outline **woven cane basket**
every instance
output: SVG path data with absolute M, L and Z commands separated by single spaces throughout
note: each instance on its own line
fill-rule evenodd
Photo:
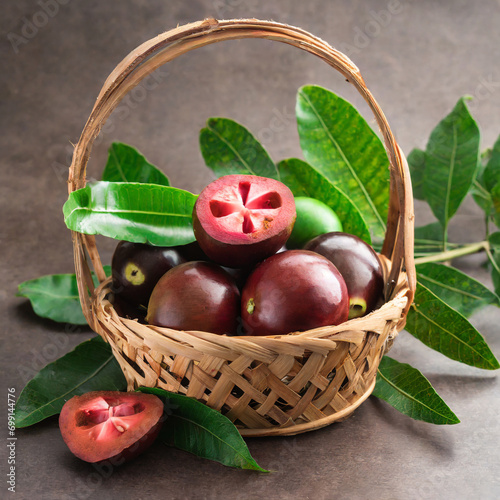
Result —
M 382 134 L 390 164 L 390 199 L 386 234 L 380 255 L 385 274 L 385 303 L 377 310 L 364 317 L 350 320 L 340 325 L 323 327 L 304 332 L 272 337 L 222 336 L 200 331 L 180 331 L 141 324 L 137 321 L 119 317 L 111 302 L 110 278 L 106 278 L 93 236 L 72 232 L 75 264 L 80 297 L 87 322 L 110 346 L 126 377 L 129 391 L 141 386 L 158 387 L 195 398 L 220 411 L 233 421 L 243 436 L 292 435 L 319 428 L 348 417 L 372 393 L 380 360 L 404 325 L 415 289 L 415 271 L 413 259 L 413 202 L 408 168 L 405 157 L 397 144 L 381 109 L 368 89 L 357 67 L 343 54 L 320 39 L 299 28 L 273 22 L 251 19 L 219 21 L 209 19 L 175 28 L 144 43 L 133 51 L 117 66 L 106 80 L 74 151 L 69 177 L 69 192 L 85 187 L 86 167 L 93 143 L 106 120 L 125 95 L 158 67 L 196 48 L 225 40 L 259 38 L 283 42 L 316 55 L 343 75 L 360 93 L 371 108 Z M 94 287 L 91 270 L 97 275 L 101 285 Z

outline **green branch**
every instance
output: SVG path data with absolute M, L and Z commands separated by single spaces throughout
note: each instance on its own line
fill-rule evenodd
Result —
M 481 251 L 489 251 L 489 243 L 486 241 L 482 241 L 482 242 L 467 244 L 461 247 L 446 251 L 415 259 L 415 265 L 432 262 L 441 262 L 468 255 L 480 252 Z

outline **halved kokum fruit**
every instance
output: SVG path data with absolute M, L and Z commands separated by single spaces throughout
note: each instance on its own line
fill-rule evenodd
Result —
M 346 284 L 336 267 L 326 258 L 312 252 L 301 250 L 289 250 L 272 256 L 258 265 L 249 277 L 242 292 L 242 318 L 245 331 L 248 335 L 279 335 L 297 331 L 303 331 L 323 326 L 339 324 L 347 320 L 349 304 Z
M 162 423 L 163 403 L 156 395 L 132 392 L 128 393 L 113 391 L 93 391 L 80 396 L 75 396 L 65 403 L 59 416 L 59 425 L 62 436 L 72 453 L 82 460 L 93 463 L 111 460 L 116 465 L 131 459 L 141 453 L 153 443 L 159 433 Z
M 193 212 L 193 227 L 196 238 L 200 246 L 210 259 L 224 266 L 238 268 L 252 265 L 277 252 L 283 245 L 291 234 L 296 215 L 294 198 L 290 189 L 277 180 L 251 175 L 228 175 L 220 178 L 210 184 L 202 191 L 197 200 Z
M 149 303 L 146 320 L 152 325 L 166 327 L 181 330 L 199 330 L 219 334 L 234 335 L 237 330 L 240 307 L 240 294 L 234 279 L 216 263 L 200 261 L 194 261 L 182 264 L 168 271 L 159 281 L 152 293 Z
M 321 254 L 331 261 L 338 269 L 344 278 L 348 289 L 350 306 L 349 318 L 360 317 L 374 310 L 383 300 L 384 283 L 382 265 L 376 253 L 372 247 L 358 237 L 347 233 L 339 232 L 333 232 L 317 236 L 305 245 L 305 249 Z

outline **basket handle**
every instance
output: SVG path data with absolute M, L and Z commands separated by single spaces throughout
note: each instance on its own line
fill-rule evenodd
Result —
M 357 89 L 372 110 L 382 134 L 390 165 L 390 199 L 386 232 L 382 254 L 392 262 L 386 287 L 386 297 L 391 297 L 401 272 L 406 271 L 408 279 L 408 309 L 412 301 L 416 283 L 413 255 L 413 201 L 409 170 L 405 157 L 395 140 L 384 113 L 366 86 L 359 70 L 349 58 L 320 39 L 299 28 L 275 22 L 252 19 L 224 20 L 207 19 L 172 29 L 140 45 L 121 61 L 106 80 L 75 148 L 69 173 L 68 185 L 69 193 L 86 185 L 86 169 L 93 143 L 107 119 L 126 94 L 157 68 L 191 50 L 224 40 L 251 38 L 262 38 L 286 43 L 316 55 L 338 71 Z M 74 233 L 73 237 L 76 269 L 82 268 L 84 256 L 83 248 L 87 249 L 99 279 L 104 279 L 104 273 L 92 237 Z M 88 295 L 79 279 L 80 295 L 89 306 Z M 89 288 L 93 290 L 91 280 L 86 280 Z

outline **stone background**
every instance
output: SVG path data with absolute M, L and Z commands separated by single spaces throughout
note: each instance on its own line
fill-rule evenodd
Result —
M 71 239 L 60 212 L 67 195 L 66 180 L 71 153 L 104 80 L 120 60 L 141 42 L 178 25 L 212 16 L 220 18 L 255 17 L 298 25 L 350 54 L 388 118 L 398 141 L 407 154 L 414 147 L 424 147 L 430 132 L 464 94 L 471 95 L 470 108 L 482 130 L 482 148 L 490 147 L 500 132 L 500 2 L 492 0 L 469 2 L 462 0 L 291 1 L 237 0 L 181 1 L 111 0 L 2 1 L 0 21 L 0 214 L 0 297 L 3 406 L 9 386 L 20 392 L 30 371 L 37 370 L 93 334 L 85 327 L 70 332 L 68 327 L 37 318 L 26 300 L 15 297 L 17 283 L 46 274 L 73 272 Z M 233 470 L 157 444 L 140 459 L 108 474 L 72 457 L 61 439 L 55 418 L 17 432 L 17 499 L 179 499 L 258 498 L 281 499 L 307 498 L 312 499 L 493 499 L 499 497 L 499 386 L 497 374 L 455 363 L 433 352 L 403 331 L 390 355 L 421 370 L 463 422 L 457 426 L 439 427 L 409 419 L 372 397 L 348 421 L 297 437 L 248 439 L 249 450 L 261 465 L 276 472 L 267 475 Z M 188 54 L 158 71 L 146 91 L 133 93 L 120 117 L 114 115 L 94 146 L 88 175 L 100 175 L 111 141 L 131 143 L 168 174 L 173 185 L 197 192 L 212 179 L 198 149 L 198 133 L 210 116 L 226 116 L 242 123 L 261 139 L 275 160 L 300 155 L 293 113 L 297 88 L 308 83 L 323 85 L 353 102 L 373 123 L 363 102 L 350 86 L 321 61 L 291 47 L 262 40 L 246 40 L 213 45 Z M 477 241 L 483 237 L 482 217 L 474 203 L 468 199 L 452 222 L 451 237 L 454 241 Z M 471 319 L 500 357 L 500 310 L 489 307 Z M 491 286 L 480 257 L 461 259 L 458 265 Z M 416 222 L 418 226 L 431 220 L 427 209 L 416 203 Z M 105 241 L 100 249 L 104 261 L 109 261 L 114 245 Z M 6 461 L 2 445 L 1 471 L 5 481 Z

